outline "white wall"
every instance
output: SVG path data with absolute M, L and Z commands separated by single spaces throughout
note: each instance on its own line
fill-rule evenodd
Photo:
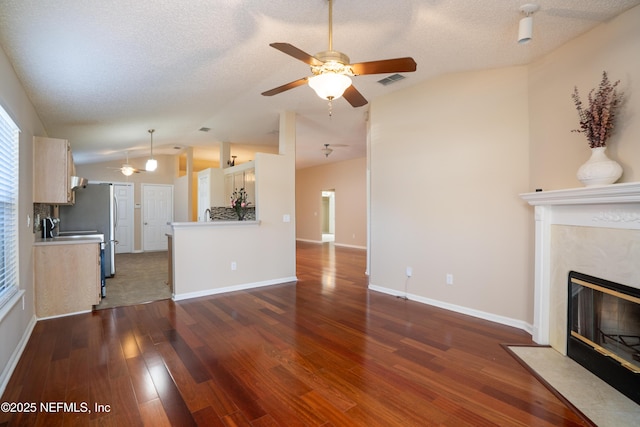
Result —
M 174 220 L 176 222 L 186 222 L 190 221 L 188 209 L 189 201 L 188 202 L 189 178 L 185 175 L 174 179 L 174 204 L 173 208 Z
M 6 306 L 0 312 L 4 313 L 0 321 L 0 395 L 3 390 L 16 362 L 25 340 L 27 339 L 35 322 L 32 247 L 34 240 L 34 234 L 31 227 L 27 225 L 27 214 L 33 221 L 32 166 L 33 148 L 32 139 L 34 135 L 45 136 L 44 128 L 4 52 L 1 48 L 0 51 L 0 103 L 20 128 L 19 177 L 19 209 L 18 216 L 20 225 L 19 230 L 19 287 L 24 290 L 24 310 L 20 300 L 11 308 Z
M 370 284 L 392 293 L 403 294 L 406 286 L 411 298 L 482 313 L 521 327 L 532 321 L 531 299 L 533 291 L 529 261 L 531 254 L 527 244 L 530 240 L 531 226 L 528 207 L 519 198 L 517 194 L 528 191 L 529 161 L 527 70 L 525 66 L 447 75 L 373 101 L 370 114 L 371 222 Z M 445 283 L 446 274 L 453 274 L 453 286 Z M 406 280 L 406 267 L 412 267 L 414 276 Z

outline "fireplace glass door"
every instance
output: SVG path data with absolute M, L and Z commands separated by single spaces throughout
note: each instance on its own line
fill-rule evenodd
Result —
M 571 271 L 569 275 L 568 340 L 567 355 L 640 404 L 640 290 Z

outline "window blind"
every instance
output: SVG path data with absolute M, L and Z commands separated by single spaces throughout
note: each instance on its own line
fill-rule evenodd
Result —
M 4 305 L 7 301 L 18 289 L 18 226 L 17 213 L 18 209 L 19 149 L 19 129 L 4 109 L 0 105 L 0 308 Z

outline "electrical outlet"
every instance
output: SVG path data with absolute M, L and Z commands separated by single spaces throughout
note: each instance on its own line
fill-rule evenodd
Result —
M 453 283 L 453 274 L 450 274 L 450 273 L 446 275 L 446 284 L 448 285 L 452 285 Z
M 412 267 L 406 267 L 406 276 L 408 277 L 412 277 Z
M 234 260 L 234 262 L 231 262 L 231 270 L 235 271 L 236 269 L 237 271 L 237 264 Z

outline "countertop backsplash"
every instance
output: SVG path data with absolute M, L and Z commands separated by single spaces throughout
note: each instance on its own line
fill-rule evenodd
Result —
M 33 203 L 33 233 L 37 233 L 40 234 L 42 229 L 42 219 L 49 217 L 53 215 L 53 207 L 48 204 L 37 203 Z
M 238 217 L 234 209 L 230 207 L 211 207 L 210 220 L 215 221 L 229 221 L 238 220 Z M 252 221 L 256 219 L 255 211 L 255 207 L 249 207 L 246 214 L 245 219 L 246 220 Z

